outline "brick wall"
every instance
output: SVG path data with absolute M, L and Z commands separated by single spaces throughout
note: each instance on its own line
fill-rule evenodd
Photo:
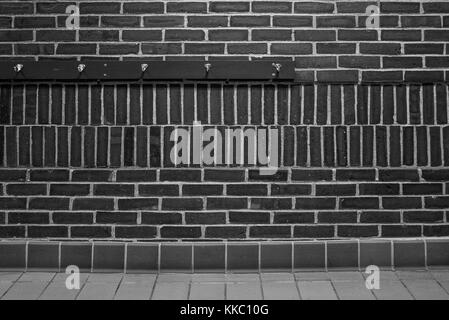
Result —
M 449 173 L 448 78 L 449 3 L 422 0 L 394 2 L 362 1 L 199 1 L 195 2 L 155 1 L 80 1 L 81 30 L 65 29 L 65 8 L 72 2 L 0 1 L 0 59 L 32 60 L 63 59 L 143 59 L 147 60 L 220 59 L 288 59 L 296 62 L 296 83 L 222 82 L 88 83 L 0 83 L 0 238 L 114 239 L 165 240 L 188 239 L 291 239 L 386 237 L 430 237 L 449 236 Z M 179 127 L 191 130 L 194 121 L 223 130 L 227 128 L 275 128 L 279 130 L 279 171 L 271 176 L 261 176 L 257 166 L 174 166 L 169 157 L 173 144 L 169 135 Z M 366 6 L 370 4 L 380 5 L 382 15 L 380 30 L 369 30 L 364 27 Z

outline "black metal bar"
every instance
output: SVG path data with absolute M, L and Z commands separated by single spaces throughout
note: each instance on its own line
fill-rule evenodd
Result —
M 100 81 L 123 80 L 131 81 L 146 80 L 265 80 L 269 81 L 284 80 L 295 80 L 294 62 L 285 61 L 213 61 L 209 62 L 187 61 L 150 61 L 146 62 L 136 61 L 43 61 L 35 62 L 25 61 L 23 62 L 0 62 L 0 80 L 27 81 L 83 81 Z

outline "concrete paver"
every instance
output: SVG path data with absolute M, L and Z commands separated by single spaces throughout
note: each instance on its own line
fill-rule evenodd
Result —
M 39 300 L 75 300 L 79 294 L 82 288 L 86 282 L 90 274 L 80 274 L 79 281 L 80 279 L 80 289 L 67 289 L 66 281 L 70 275 L 63 273 L 59 273 L 54 276 L 51 282 L 47 287 L 39 298 Z
M 406 288 L 401 281 L 394 281 L 388 280 L 382 281 L 381 279 L 380 285 L 378 290 L 373 290 L 372 292 L 378 300 L 413 300 L 413 297 Z
M 116 300 L 150 300 L 156 279 L 157 275 L 125 275 L 122 280 L 114 298 Z
M 114 297 L 120 283 L 123 277 L 123 274 L 91 274 L 87 280 L 86 284 L 82 287 L 80 292 L 77 298 L 79 300 L 112 300 Z
M 336 291 L 338 297 L 342 300 L 375 300 L 375 298 L 370 290 L 367 289 L 364 280 L 360 281 L 333 281 L 333 285 Z
M 254 282 L 238 283 L 227 283 L 227 300 L 262 300 L 262 291 L 260 282 Z
M 190 292 L 189 300 L 225 300 L 225 283 L 192 283 L 191 287 Z
M 187 282 L 159 282 L 159 279 L 156 283 L 152 297 L 152 300 L 187 300 L 189 292 L 190 282 L 186 283 Z
M 298 285 L 301 297 L 304 300 L 339 300 L 330 281 L 319 281 L 298 281 Z
M 267 281 L 262 283 L 264 298 L 266 300 L 298 300 L 300 299 L 297 287 L 296 288 L 296 283 L 292 281 L 284 282 Z
M 434 280 L 420 279 L 412 279 L 410 280 L 404 280 L 402 281 L 414 297 L 415 299 L 420 300 L 449 300 L 449 296 L 447 292 L 439 285 L 439 283 Z

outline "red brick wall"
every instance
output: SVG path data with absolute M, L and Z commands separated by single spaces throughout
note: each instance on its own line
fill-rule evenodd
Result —
M 275 1 L 208 1 L 188 2 L 80 1 L 81 30 L 65 30 L 65 8 L 70 2 L 0 1 L 0 59 L 137 59 L 293 59 L 296 64 L 296 82 L 275 84 L 261 83 L 95 83 L 0 83 L 0 238 L 117 239 L 290 239 L 449 236 L 448 212 L 449 204 L 449 146 L 447 68 L 449 8 L 447 2 L 423 1 L 381 2 L 381 28 L 377 31 L 364 28 L 366 6 L 378 1 Z M 190 128 L 194 120 L 218 128 L 271 126 L 280 130 L 279 172 L 272 176 L 260 176 L 256 166 L 235 166 L 175 168 L 168 157 L 171 149 L 170 134 L 175 128 Z

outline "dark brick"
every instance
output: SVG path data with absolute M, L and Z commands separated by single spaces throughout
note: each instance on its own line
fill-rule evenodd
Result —
M 326 223 L 330 224 L 339 223 L 357 223 L 357 212 L 353 212 L 351 211 L 347 212 L 343 211 L 339 211 L 335 212 L 319 212 L 318 215 L 318 222 L 321 223 Z
M 302 2 L 295 2 L 295 4 L 294 9 L 295 13 L 307 14 L 316 13 L 333 13 L 334 11 L 334 4 L 332 3 L 320 2 L 306 2 L 300 1 Z
M 399 184 L 387 184 L 378 183 L 374 184 L 360 184 L 359 186 L 360 194 L 363 195 L 399 195 Z
M 297 209 L 306 210 L 310 210 L 317 209 L 315 210 L 335 209 L 336 205 L 336 199 L 331 197 L 327 198 L 321 197 L 322 198 L 316 197 L 314 198 L 296 198 L 296 203 L 295 208 Z
M 87 184 L 51 184 L 50 189 L 50 195 L 67 196 L 84 196 L 89 194 L 90 190 L 90 186 Z
M 264 223 L 269 224 L 270 222 L 270 213 L 268 212 L 252 211 L 246 212 L 242 212 L 238 211 L 236 212 L 233 211 L 229 212 L 229 222 L 231 223 L 242 224 L 262 224 Z
M 129 199 L 119 199 L 118 202 L 118 209 L 121 210 L 153 210 L 158 208 L 158 199 L 156 198 L 131 198 Z
M 67 238 L 68 236 L 68 227 L 66 226 L 29 226 L 28 229 L 28 236 L 32 238 Z
M 400 212 L 392 211 L 363 211 L 360 215 L 360 222 L 363 223 L 400 223 L 401 221 L 401 217 Z
M 199 170 L 195 170 L 182 169 L 178 170 L 161 170 L 160 173 L 160 181 L 184 181 L 191 182 L 195 181 L 197 182 L 201 181 L 201 171 Z
M 226 226 L 220 227 L 216 226 L 218 227 L 207 227 L 206 230 L 206 238 L 223 239 L 223 238 L 230 239 L 239 239 L 246 238 L 246 227 L 236 226 Z M 1 230 L 1 226 L 0 229 Z
M 169 224 L 182 224 L 182 216 L 180 213 L 176 212 L 142 212 L 142 224 L 154 225 Z
M 7 194 L 12 195 L 20 196 L 23 195 L 46 195 L 47 191 L 47 186 L 44 184 L 10 184 L 6 186 L 6 190 Z
M 206 225 L 217 224 L 226 224 L 226 213 L 224 212 L 213 212 L 207 211 L 209 212 L 186 212 L 185 214 L 185 218 L 186 224 L 202 224 Z
M 379 200 L 378 198 L 370 197 L 357 197 L 355 198 L 341 198 L 340 201 L 339 205 L 340 209 L 379 209 Z
M 162 209 L 165 210 L 199 210 L 203 209 L 203 202 L 201 198 L 166 198 L 162 199 Z
M 82 210 L 86 211 L 93 210 L 113 210 L 114 208 L 114 199 L 100 198 L 75 198 L 73 201 L 73 210 Z
M 374 181 L 375 179 L 376 174 L 375 170 L 369 169 L 338 169 L 336 175 L 336 179 L 339 181 Z
M 413 225 L 383 225 L 381 228 L 381 236 L 384 237 L 421 237 L 422 235 L 422 228 L 421 226 Z
M 376 237 L 379 235 L 379 231 L 377 226 L 357 225 L 339 225 L 341 226 L 337 226 L 337 234 L 339 237 L 354 238 L 372 237 Z
M 418 172 L 417 170 L 379 170 L 379 180 L 382 181 L 419 181 L 419 177 Z
M 305 238 L 310 239 L 310 238 L 314 239 L 319 238 L 333 238 L 334 236 L 335 231 L 334 226 L 330 226 L 324 225 L 322 226 L 295 226 L 294 229 L 294 237 L 297 238 Z
M 113 171 L 103 170 L 75 170 L 72 174 L 72 181 L 81 182 L 106 182 L 111 180 L 112 172 Z
M 200 238 L 201 236 L 201 228 L 199 227 L 180 227 L 182 226 L 176 227 L 166 226 L 161 228 L 160 233 L 161 231 L 161 237 L 164 238 Z
M 46 210 L 69 210 L 70 200 L 69 198 L 52 198 L 46 197 L 48 198 L 41 197 L 43 198 L 34 198 L 30 199 L 29 204 L 29 209 Z
M 382 204 L 385 209 L 418 209 L 422 208 L 422 202 L 421 198 L 405 197 L 401 198 L 397 197 L 383 197 L 382 200 Z
M 69 170 L 57 169 L 53 170 L 31 170 L 30 173 L 30 180 L 33 181 L 50 181 L 54 182 L 59 181 L 67 181 L 69 180 L 70 172 Z
M 11 224 L 49 224 L 50 220 L 49 219 L 49 213 L 47 212 L 33 212 L 29 211 L 27 212 L 10 212 L 8 215 L 8 223 Z
M 96 223 L 101 224 L 137 224 L 137 213 L 135 212 L 97 212 L 96 217 Z
M 120 184 L 96 184 L 93 189 L 94 195 L 107 196 L 133 196 L 134 194 L 134 186 L 132 185 Z
M 291 236 L 291 227 L 289 226 L 254 226 L 250 227 L 250 237 L 253 238 L 290 238 Z
M 109 238 L 112 236 L 112 232 L 111 227 L 107 226 L 73 226 L 75 227 L 71 227 L 71 236 L 75 238 Z

